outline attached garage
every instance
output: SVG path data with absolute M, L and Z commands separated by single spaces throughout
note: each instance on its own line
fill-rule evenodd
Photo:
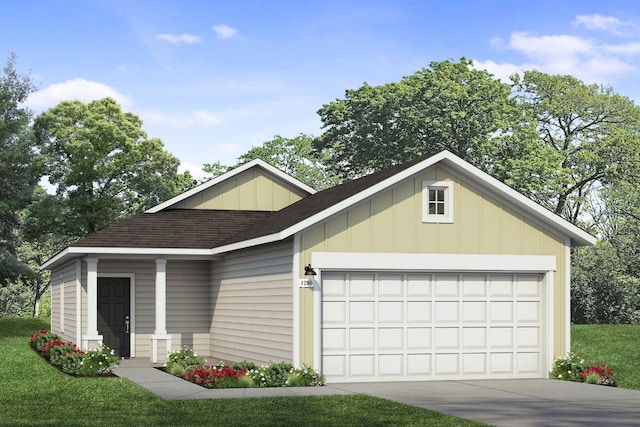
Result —
M 330 381 L 427 380 L 436 379 L 507 378 L 543 377 L 546 372 L 547 335 L 545 274 L 535 273 L 383 272 L 341 272 L 326 272 L 322 276 L 322 370 Z

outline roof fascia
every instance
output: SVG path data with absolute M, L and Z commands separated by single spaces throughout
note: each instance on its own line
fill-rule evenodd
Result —
M 314 194 L 316 190 L 260 159 L 254 159 L 210 180 L 147 210 L 145 213 L 156 213 L 172 206 L 192 196 L 208 189 L 241 173 L 254 167 L 259 167 L 265 170 L 269 173 L 286 182 L 292 185 L 300 190 L 309 194 Z
M 174 248 L 129 248 L 107 247 L 68 247 L 50 259 L 40 266 L 40 270 L 47 270 L 64 261 L 68 258 L 87 255 L 95 255 L 112 256 L 116 255 L 125 256 L 147 256 L 182 257 L 186 256 L 210 258 L 215 255 L 211 249 L 196 249 Z

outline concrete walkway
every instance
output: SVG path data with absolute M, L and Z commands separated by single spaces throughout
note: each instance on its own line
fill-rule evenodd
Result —
M 236 389 L 206 389 L 150 367 L 123 366 L 114 370 L 116 375 L 129 379 L 162 398 L 170 400 L 324 395 L 347 394 L 365 394 L 498 426 L 640 426 L 640 391 L 545 379 L 513 380 L 437 381 L 421 382 L 347 383 L 332 384 L 322 387 L 260 388 Z

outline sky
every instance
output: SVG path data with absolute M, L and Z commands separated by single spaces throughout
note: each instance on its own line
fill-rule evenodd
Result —
M 0 62 L 5 63 L 12 51 L 17 55 L 16 70 L 31 76 L 37 88 L 26 103 L 37 115 L 64 100 L 78 99 L 85 102 L 110 96 L 124 109 L 141 117 L 147 136 L 162 139 L 165 149 L 180 159 L 182 168 L 201 178 L 201 166 L 206 163 L 235 164 L 238 156 L 276 136 L 293 137 L 303 134 L 318 136 L 323 132 L 318 110 L 325 104 L 344 97 L 346 89 L 397 82 L 436 61 L 466 59 L 506 81 L 512 73 L 535 69 L 551 74 L 572 74 L 587 83 L 605 84 L 640 105 L 640 2 L 635 0 L 581 1 L 463 0 L 334 0 L 232 0 L 201 1 L 129 0 L 24 0 L 3 2 L 0 17 Z

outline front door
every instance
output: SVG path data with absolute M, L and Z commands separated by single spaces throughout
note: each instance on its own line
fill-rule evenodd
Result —
M 103 337 L 104 344 L 113 350 L 119 356 L 125 358 L 130 357 L 130 278 L 123 278 L 98 277 L 98 331 Z

